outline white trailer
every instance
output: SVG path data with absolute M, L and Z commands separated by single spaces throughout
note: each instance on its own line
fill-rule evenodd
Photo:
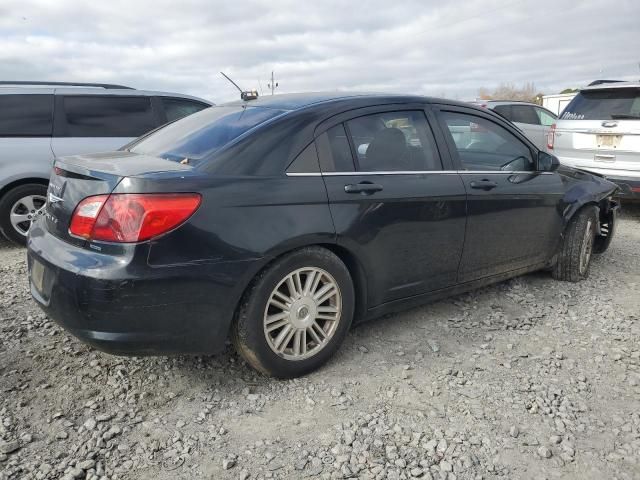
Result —
M 544 95 L 542 98 L 542 106 L 553 112 L 559 116 L 571 100 L 576 96 L 577 92 L 573 93 L 556 94 L 548 95 Z

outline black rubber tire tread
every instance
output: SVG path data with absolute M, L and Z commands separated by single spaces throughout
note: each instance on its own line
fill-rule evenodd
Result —
M 231 330 L 231 339 L 238 353 L 255 369 L 267 375 L 279 378 L 294 378 L 312 372 L 327 362 L 338 349 L 349 331 L 353 317 L 355 302 L 355 296 L 353 284 L 349 271 L 342 261 L 332 252 L 322 247 L 310 246 L 293 251 L 277 259 L 257 275 L 243 296 L 237 311 Z M 342 314 L 340 323 L 329 344 L 314 356 L 300 361 L 291 361 L 280 357 L 271 350 L 264 335 L 263 328 L 263 316 L 266 303 L 276 285 L 291 271 L 303 267 L 317 267 L 322 268 L 331 274 L 338 284 L 342 298 Z
M 599 209 L 595 206 L 586 206 L 577 212 L 571 220 L 565 231 L 565 233 L 560 250 L 557 257 L 557 261 L 552 270 L 552 277 L 562 281 L 577 282 L 588 278 L 591 261 L 583 273 L 580 272 L 580 258 L 582 246 L 585 236 L 585 230 L 590 217 L 592 220 L 592 227 L 595 231 L 597 225 Z
M 35 183 L 30 183 L 17 186 L 5 193 L 0 200 L 0 232 L 9 240 L 14 243 L 22 246 L 26 245 L 27 238 L 16 232 L 10 222 L 10 208 L 21 198 L 31 195 L 37 195 L 46 196 L 47 192 L 47 186 Z

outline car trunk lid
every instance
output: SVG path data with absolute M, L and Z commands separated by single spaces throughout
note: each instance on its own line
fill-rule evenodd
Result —
M 51 175 L 47 195 L 47 204 L 45 216 L 45 222 L 47 230 L 56 236 L 76 245 L 82 245 L 86 240 L 72 236 L 69 232 L 69 228 L 75 207 L 86 197 L 97 195 L 110 194 L 119 183 L 125 178 L 149 173 L 186 170 L 191 170 L 191 167 L 170 160 L 123 151 L 118 152 L 75 156 L 56 159 Z

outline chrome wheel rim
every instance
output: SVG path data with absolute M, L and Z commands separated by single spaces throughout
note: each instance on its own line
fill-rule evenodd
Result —
M 325 270 L 314 267 L 305 267 L 293 271 L 280 281 L 269 297 L 265 310 L 263 323 L 265 337 L 271 350 L 279 356 L 287 360 L 298 361 L 314 356 L 326 347 L 335 333 L 341 320 L 342 302 L 340 289 L 334 278 Z
M 580 259 L 580 273 L 583 274 L 585 273 L 588 267 L 592 252 L 593 248 L 593 239 L 594 233 L 592 227 L 592 221 L 590 218 L 587 223 L 586 229 L 581 248 Z
M 43 214 L 46 201 L 46 197 L 39 195 L 30 195 L 22 198 L 15 202 L 10 211 L 10 222 L 15 231 L 21 235 L 26 236 L 33 222 L 38 216 Z

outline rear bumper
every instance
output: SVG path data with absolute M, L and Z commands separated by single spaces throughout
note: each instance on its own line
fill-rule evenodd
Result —
M 224 262 L 216 264 L 160 267 L 147 266 L 148 246 L 139 244 L 120 256 L 106 255 L 73 246 L 48 233 L 36 222 L 30 233 L 28 245 L 28 269 L 32 296 L 49 317 L 82 341 L 109 353 L 131 355 L 182 354 L 206 354 L 218 352 L 224 347 L 239 291 L 239 282 L 232 281 L 246 268 L 246 262 Z

